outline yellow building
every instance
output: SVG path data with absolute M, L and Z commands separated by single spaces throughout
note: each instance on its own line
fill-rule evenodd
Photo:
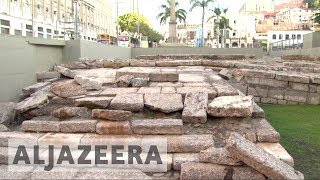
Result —
M 75 3 L 75 0 L 0 0 L 0 22 L 1 34 L 5 34 L 40 37 L 47 38 L 52 38 L 56 36 L 66 35 L 70 38 L 74 38 L 76 29 L 78 29 L 78 38 L 95 41 L 98 33 L 106 33 L 115 34 L 116 26 L 116 21 L 113 15 L 113 0 L 78 0 L 78 3 Z M 76 13 L 78 16 L 78 26 L 76 26 Z

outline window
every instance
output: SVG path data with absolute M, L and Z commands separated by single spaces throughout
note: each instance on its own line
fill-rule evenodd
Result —
M 26 25 L 26 29 L 28 30 L 32 30 L 32 28 L 33 30 L 32 25 Z
M 294 34 L 292 34 L 292 39 L 296 39 L 296 35 Z
M 58 35 L 59 33 L 59 31 L 55 30 L 54 29 L 54 34 Z
M 43 27 L 38 27 L 38 31 L 41 32 L 43 32 Z
M 279 40 L 282 40 L 283 39 L 283 35 L 281 33 L 279 36 Z
M 273 40 L 277 39 L 277 38 L 276 34 L 273 34 L 272 39 L 275 39 Z
M 17 35 L 22 36 L 22 31 L 20 30 L 13 30 L 16 32 L 13 34 Z
M 1 27 L 1 34 L 9 34 L 10 31 L 9 28 L 7 28 Z
M 1 19 L 0 21 L 1 23 L 0 24 L 6 26 L 10 26 L 10 21 L 5 20 Z
M 28 31 L 26 33 L 27 38 L 28 37 L 33 37 L 33 33 Z
M 47 33 L 52 33 L 52 30 L 51 29 L 47 29 Z
M 286 34 L 285 39 L 288 40 L 290 36 L 288 35 L 290 34 Z
M 47 39 L 51 39 L 53 37 L 51 35 L 47 35 Z
M 38 37 L 43 38 L 43 34 L 42 33 L 38 33 Z
M 298 34 L 297 36 L 297 40 L 298 38 L 300 40 L 302 36 L 300 35 L 302 34 Z

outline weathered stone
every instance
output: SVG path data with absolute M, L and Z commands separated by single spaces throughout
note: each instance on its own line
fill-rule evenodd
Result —
M 68 145 L 70 149 L 71 148 L 75 148 L 78 149 L 79 144 L 80 146 L 80 141 L 84 134 L 80 134 L 62 133 L 48 133 L 38 139 L 38 144 L 42 147 L 48 148 L 48 145 L 54 145 L 55 148 L 59 148 L 63 146 L 64 145 Z
M 96 132 L 96 128 L 97 120 L 92 120 L 78 119 L 74 119 L 72 120 L 60 122 L 60 131 L 64 133 L 89 133 Z
M 177 93 L 181 94 L 185 96 L 188 93 L 194 93 L 203 92 L 208 93 L 209 100 L 210 99 L 212 99 L 216 97 L 217 95 L 217 93 L 214 87 L 177 87 Z
M 33 85 L 23 88 L 22 91 L 24 95 L 28 96 L 45 87 L 49 85 L 51 83 L 47 82 L 39 82 L 41 83 L 37 83 Z
M 278 100 L 273 98 L 261 98 L 261 102 L 267 104 L 277 104 Z
M 10 129 L 4 125 L 2 124 L 0 124 L 0 132 L 6 132 L 10 131 Z
M 130 61 L 128 60 L 121 60 L 118 59 L 114 60 L 104 60 L 103 63 L 104 68 L 116 68 L 125 67 L 130 65 Z
M 272 89 L 268 91 L 268 95 L 267 97 L 276 99 L 281 100 L 285 99 L 284 98 L 285 92 L 285 90 L 276 89 Z
M 316 93 L 317 91 L 318 86 L 316 85 L 310 85 L 309 83 L 309 91 L 313 93 Z
M 269 123 L 266 119 L 262 118 L 258 118 L 252 120 L 253 127 L 255 128 L 257 139 L 258 142 L 273 142 L 275 143 L 280 141 L 280 135 Z
M 181 87 L 184 85 L 180 82 L 150 82 L 150 87 Z
M 102 81 L 101 81 L 97 79 L 87 77 L 78 75 L 76 76 L 75 77 L 75 81 L 79 84 L 80 84 L 82 88 L 84 88 L 88 90 L 100 90 L 102 87 Z
M 237 133 L 232 133 L 229 138 L 226 147 L 230 154 L 235 157 L 241 160 L 246 164 L 267 176 L 268 178 L 275 179 L 304 179 L 303 175 L 299 172 L 295 171 L 292 167 L 278 159 L 272 155 L 261 149 L 251 142 L 247 140 Z
M 278 100 L 277 104 L 283 105 L 287 104 L 287 101 L 285 100 Z
M 251 77 L 255 77 L 269 79 L 274 79 L 275 77 L 275 72 L 262 70 L 252 69 L 241 69 L 236 71 L 241 71 L 242 75 L 244 76 Z
M 226 80 L 230 80 L 233 76 L 233 71 L 229 69 L 222 69 L 219 73 L 218 75 L 222 77 L 222 78 Z
M 50 171 L 46 171 L 42 168 L 44 167 L 37 167 L 34 169 L 30 175 L 30 179 L 40 179 L 44 180 L 57 179 L 68 179 L 70 180 L 75 179 L 75 178 L 78 173 L 78 172 L 82 172 L 79 168 L 65 167 L 61 167 L 61 165 L 58 166 L 60 167 L 55 167 Z M 56 156 L 59 156 L 59 154 L 56 154 Z M 74 155 L 73 153 L 72 155 Z
M 92 112 L 92 117 L 95 118 L 107 120 L 116 121 L 125 121 L 130 119 L 132 115 L 131 111 L 115 110 L 107 110 L 97 109 L 93 109 Z
M 225 85 L 213 84 L 212 86 L 214 87 L 217 93 L 217 96 L 235 96 L 239 95 L 238 90 L 232 87 L 233 86 Z
M 51 91 L 52 92 L 58 96 L 64 98 L 66 98 L 74 96 L 78 96 L 87 94 L 87 91 L 79 85 L 73 80 L 64 80 L 62 81 L 56 82 L 52 84 L 50 89 Z
M 157 60 L 156 62 L 156 66 L 161 67 L 169 67 L 186 66 L 201 66 L 201 60 Z
M 231 156 L 228 151 L 224 148 L 219 148 L 211 147 L 211 148 L 201 151 L 200 152 L 199 157 L 199 161 L 205 163 L 217 164 L 235 166 L 241 165 L 244 163 L 239 160 Z
M 253 104 L 252 97 L 250 96 L 244 96 L 246 97 L 240 96 L 223 96 L 221 97 L 215 98 L 209 105 L 207 110 L 209 115 L 216 117 L 249 117 L 252 115 L 253 109 Z
M 265 116 L 264 110 L 255 103 L 254 102 L 253 108 L 252 117 L 259 118 L 264 118 Z
M 116 168 L 112 168 L 98 167 L 82 169 L 81 170 L 73 179 L 84 179 L 82 180 L 89 179 L 97 179 L 95 180 L 102 179 L 122 179 L 131 180 L 129 179 L 149 180 L 154 179 L 145 174 L 143 170 L 133 169 L 128 169 L 125 167 L 120 167 L 119 165 L 118 169 Z M 112 165 L 112 167 L 116 166 L 117 165 Z
M 56 117 L 60 119 L 65 119 L 75 117 L 80 117 L 85 116 L 88 112 L 88 108 L 84 107 L 64 107 L 59 109 L 58 109 L 52 112 L 52 116 Z
M 135 77 L 133 78 L 144 78 L 148 79 L 149 78 L 149 74 L 152 72 L 159 72 L 159 70 L 158 69 L 150 68 L 133 67 L 124 67 L 126 68 L 122 68 L 116 71 L 116 79 L 124 75 L 131 75 Z
M 186 87 L 211 87 L 211 84 L 206 82 L 197 82 L 195 83 L 183 83 L 183 86 Z
M 304 91 L 308 92 L 309 90 L 309 85 L 308 84 L 304 84 L 300 83 L 289 82 L 289 88 L 293 89 L 294 90 L 300 91 Z
M 38 144 L 37 142 L 39 138 L 43 136 L 45 134 L 39 133 L 34 133 L 16 132 L 1 132 L 0 135 L 0 147 L 17 147 L 22 144 L 26 146 L 27 147 L 33 147 L 33 146 Z
M 71 70 L 67 68 L 60 66 L 56 66 L 55 65 L 54 70 L 63 75 L 70 78 L 74 78 L 76 74 Z
M 153 60 L 131 60 L 130 62 L 130 66 L 137 67 L 155 67 L 156 65 L 155 66 L 155 61 Z
M 141 87 L 138 91 L 137 93 L 144 94 L 160 94 L 161 90 L 161 87 Z
M 202 60 L 202 65 L 205 66 L 217 67 L 232 68 L 234 67 L 234 62 L 230 61 L 221 61 L 213 60 L 215 61 L 211 60 Z
M 110 108 L 116 110 L 124 110 L 136 112 L 142 111 L 144 107 L 144 103 L 143 94 L 119 94 L 111 101 Z
M 38 117 L 31 119 L 33 120 L 24 121 L 22 124 L 21 128 L 23 131 L 40 132 L 58 132 L 60 131 L 59 124 L 58 120 L 52 117 L 46 116 L 42 116 L 44 117 Z
M 292 101 L 296 102 L 305 103 L 307 100 L 307 93 L 296 91 L 286 91 L 285 94 L 284 99 L 288 101 Z
M 308 93 L 307 101 L 306 102 L 307 104 L 318 105 L 320 104 L 320 94 L 316 93 Z
M 74 100 L 75 104 L 75 106 L 81 107 L 96 108 L 107 108 L 112 100 L 114 98 L 112 97 L 84 97 L 86 98 L 82 98 Z
M 32 166 L 13 166 L 9 171 L 8 166 L 0 166 L 0 169 L 1 179 L 10 179 L 14 180 L 25 179 L 30 179 L 31 177 L 31 172 L 32 172 L 34 167 Z M 6 158 L 5 162 L 8 162 L 8 159 Z
M 188 123 L 205 123 L 207 120 L 207 112 L 206 112 L 208 104 L 208 94 L 204 92 L 200 92 L 198 93 L 187 93 L 185 97 L 184 108 L 182 114 L 182 118 L 183 122 Z
M 183 109 L 183 107 L 182 96 L 179 94 L 144 94 L 145 102 L 146 107 L 148 107 L 153 110 L 162 111 L 160 112 L 169 113 L 179 111 Z
M 13 121 L 15 114 L 15 110 L 16 104 L 13 102 L 0 102 L 0 124 L 5 123 L 12 121 Z
M 118 94 L 124 94 L 135 93 L 137 92 L 139 88 L 107 88 L 101 92 L 100 95 L 103 96 L 116 96 Z
M 148 79 L 144 78 L 133 78 L 131 82 L 132 82 L 132 87 L 144 87 L 148 85 Z
M 162 134 L 182 134 L 182 131 L 183 123 L 181 119 L 146 119 L 144 120 L 132 120 L 131 123 L 132 129 L 135 134 L 153 135 Z
M 191 135 L 171 136 L 167 136 L 167 143 L 168 143 L 167 147 L 168 153 L 198 153 L 202 150 L 208 149 L 210 147 L 214 146 L 214 141 L 212 135 L 199 134 L 197 135 Z
M 149 81 L 154 82 L 177 82 L 179 79 L 179 74 L 175 72 L 162 72 L 160 73 L 150 73 L 149 76 Z
M 32 97 L 35 96 L 46 95 L 50 98 L 55 97 L 57 96 L 51 92 L 50 91 L 50 86 L 48 86 L 50 85 L 46 86 L 43 88 L 29 95 Z
M 19 112 L 25 112 L 31 109 L 37 108 L 38 107 L 44 104 L 48 103 L 48 96 L 46 95 L 38 95 L 40 96 L 36 96 L 30 97 L 16 104 L 15 110 L 17 110 Z
M 292 167 L 294 167 L 294 161 L 293 159 L 283 147 L 278 143 L 257 143 L 256 145 L 270 154 L 272 154 L 272 155 L 286 163 Z
M 127 86 L 131 85 L 132 79 L 135 77 L 131 75 L 125 75 L 120 77 L 116 80 L 117 87 L 118 86 L 119 87 L 129 87 Z
M 199 153 L 174 153 L 173 156 L 173 169 L 177 171 L 180 171 L 181 169 L 181 164 L 186 163 L 195 162 L 195 163 L 199 162 Z
M 282 81 L 273 79 L 269 79 L 255 78 L 247 77 L 245 78 L 248 84 L 259 85 L 274 87 L 279 88 L 286 88 L 288 86 L 288 82 L 286 81 Z
M 106 135 L 129 135 L 133 134 L 133 131 L 131 129 L 129 121 L 114 122 L 106 121 L 100 121 L 102 122 L 98 122 L 96 126 L 96 130 L 97 134 Z
M 36 73 L 37 79 L 38 80 L 44 80 L 51 79 L 60 78 L 61 74 L 60 76 L 60 73 L 53 71 L 49 71 L 45 72 L 38 72 Z
M 266 179 L 263 174 L 262 174 L 250 167 L 240 167 L 226 166 L 214 164 L 202 163 L 185 163 L 181 165 L 181 171 L 180 178 L 183 179 L 237 179 L 241 180 L 241 179 L 245 180 L 249 179 L 256 180 L 264 180 Z
M 310 78 L 309 77 L 302 74 L 294 73 L 281 72 L 277 72 L 275 77 L 277 80 L 286 81 L 302 83 L 308 83 L 310 82 Z

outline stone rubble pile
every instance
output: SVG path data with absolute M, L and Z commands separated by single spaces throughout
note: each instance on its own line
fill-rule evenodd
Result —
M 263 110 L 253 101 L 257 98 L 247 96 L 240 91 L 233 87 L 209 66 L 202 66 L 203 61 L 209 64 L 208 60 L 179 60 L 171 59 L 159 60 L 81 60 L 71 64 L 58 66 L 54 69 L 61 74 L 52 72 L 37 74 L 40 80 L 38 84 L 24 88 L 23 92 L 25 99 L 16 104 L 5 104 L 8 110 L 4 113 L 0 112 L 1 121 L 8 121 L 9 117 L 8 112 L 16 111 L 20 118 L 24 118 L 21 128 L 17 131 L 6 132 L 0 133 L 0 163 L 5 164 L 8 157 L 8 138 L 16 138 L 38 144 L 67 144 L 71 146 L 90 144 L 97 142 L 112 142 L 113 137 L 121 137 L 121 142 L 127 143 L 132 142 L 142 143 L 141 138 L 155 139 L 162 137 L 167 139 L 167 172 L 145 174 L 139 171 L 133 178 L 138 179 L 150 178 L 171 179 L 303 179 L 303 175 L 293 169 L 294 162 L 292 158 L 279 143 L 280 135 L 269 123 L 265 118 Z M 255 72 L 231 69 L 230 82 L 237 78 L 236 74 L 240 74 L 246 77 L 274 78 L 278 76 L 273 73 Z M 224 61 L 210 60 L 220 68 Z M 35 176 L 37 172 L 31 171 L 26 177 Z M 74 175 L 66 175 L 73 178 L 79 177 L 79 171 Z M 83 170 L 82 177 L 91 177 Z M 237 56 L 233 57 L 229 56 L 230 60 L 242 58 Z M 114 177 L 107 173 L 100 176 Z M 297 81 L 295 76 L 290 76 L 291 80 Z M 226 61 L 229 67 L 232 61 Z M 134 64 L 138 67 L 126 67 Z M 4 171 L 4 175 L 8 176 L 8 172 Z M 99 176 L 96 172 L 91 176 Z M 120 175 L 119 178 L 129 178 Z

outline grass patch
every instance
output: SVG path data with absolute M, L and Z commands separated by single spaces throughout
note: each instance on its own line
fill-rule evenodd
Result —
M 271 105 L 261 104 L 260 106 L 264 109 L 267 119 L 272 125 L 281 135 L 281 143 L 295 160 L 295 169 L 300 171 L 305 175 L 305 179 L 319 179 L 320 175 L 320 106 L 302 105 Z

